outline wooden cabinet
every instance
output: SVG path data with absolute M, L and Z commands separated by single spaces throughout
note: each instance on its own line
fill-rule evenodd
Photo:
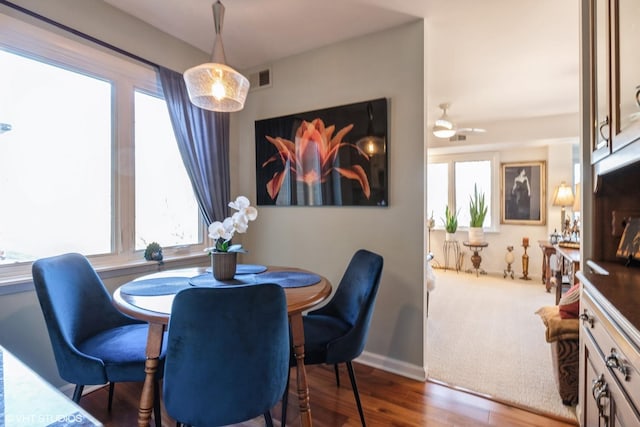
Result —
M 592 132 L 590 136 L 592 152 L 591 163 L 595 164 L 614 152 L 640 139 L 640 57 L 637 53 L 640 49 L 640 3 L 636 0 L 589 0 L 590 49 L 591 79 L 591 97 L 593 120 Z
M 638 337 L 638 331 L 598 290 L 603 278 L 592 272 L 584 272 L 579 274 L 584 287 L 581 296 L 581 315 L 582 323 L 580 335 L 580 426 L 595 427 L 640 426 L 640 351 Z
M 612 151 L 616 151 L 639 139 L 640 133 L 640 57 L 638 53 L 640 49 L 640 2 L 636 0 L 611 0 L 611 51 L 612 71 L 611 80 L 612 128 Z

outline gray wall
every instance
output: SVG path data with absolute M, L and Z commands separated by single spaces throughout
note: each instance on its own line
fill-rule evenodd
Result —
M 377 304 L 366 349 L 386 363 L 407 363 L 420 370 L 423 366 L 423 294 L 425 157 L 424 148 L 424 26 L 422 20 L 399 28 L 352 40 L 295 56 L 270 64 L 273 74 L 273 87 L 251 91 L 244 110 L 234 116 L 231 142 L 233 173 L 233 194 L 255 195 L 255 143 L 254 120 L 262 119 L 384 97 L 389 100 L 389 207 L 259 207 L 259 217 L 243 238 L 244 245 L 250 252 L 248 256 L 252 261 L 278 265 L 292 265 L 310 269 L 326 276 L 336 286 L 352 254 L 359 248 L 366 248 L 383 255 L 385 263 Z

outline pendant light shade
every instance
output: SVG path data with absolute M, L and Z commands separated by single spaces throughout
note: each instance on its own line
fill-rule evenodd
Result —
M 189 96 L 191 102 L 198 107 L 208 110 L 220 112 L 233 112 L 243 109 L 250 85 L 248 79 L 231 67 L 227 65 L 221 36 L 224 13 L 225 8 L 219 0 L 213 6 L 216 38 L 212 54 L 211 62 L 192 67 L 184 72 L 184 78 Z

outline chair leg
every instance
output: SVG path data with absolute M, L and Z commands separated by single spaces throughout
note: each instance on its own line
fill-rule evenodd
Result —
M 273 427 L 273 422 L 272 417 L 270 411 L 266 411 L 264 414 L 265 422 L 267 427 Z
M 158 381 L 155 381 L 154 390 L 154 405 L 153 412 L 154 410 L 155 427 L 162 427 L 162 416 L 161 411 L 160 396 L 159 385 Z
M 72 399 L 75 403 L 79 403 L 80 399 L 81 398 L 84 386 L 79 384 L 77 384 L 74 390 L 74 391 Z
M 361 421 L 362 427 L 366 427 L 366 425 L 363 411 L 356 382 L 355 375 L 352 364 L 350 361 L 346 362 L 353 391 Z
M 335 374 L 336 379 L 337 387 L 340 387 L 339 369 L 338 363 L 334 364 L 334 368 Z
M 286 386 L 284 392 L 282 400 L 281 422 L 281 427 L 285 427 L 286 425 L 287 406 L 288 404 L 288 394 L 290 379 L 290 369 L 288 370 L 287 377 Z
M 114 393 L 115 383 L 113 382 L 109 382 L 108 399 L 108 412 L 111 412 L 112 408 L 113 397 Z

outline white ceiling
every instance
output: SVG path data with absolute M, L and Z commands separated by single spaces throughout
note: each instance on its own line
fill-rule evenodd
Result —
M 579 0 L 230 0 L 223 0 L 226 9 L 222 34 L 228 64 L 239 69 L 247 69 L 339 41 L 397 26 L 419 19 L 426 19 L 427 45 L 427 115 L 431 124 L 439 114 L 438 104 L 444 102 L 453 104 L 448 115 L 461 126 L 476 126 L 496 121 L 579 112 Z M 214 35 L 212 10 L 213 0 L 104 0 L 110 4 L 206 52 L 211 53 Z

